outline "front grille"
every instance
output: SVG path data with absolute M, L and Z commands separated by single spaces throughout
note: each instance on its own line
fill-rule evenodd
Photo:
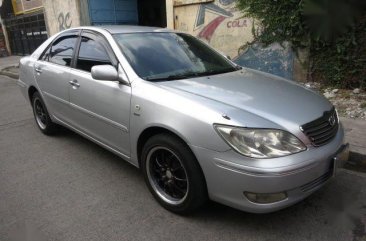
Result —
M 324 112 L 323 116 L 315 120 L 301 126 L 300 128 L 303 132 L 303 133 L 307 135 L 311 142 L 314 146 L 320 146 L 324 145 L 328 143 L 336 136 L 338 129 L 339 124 L 338 119 L 336 112 L 334 108 L 333 107 L 331 111 Z

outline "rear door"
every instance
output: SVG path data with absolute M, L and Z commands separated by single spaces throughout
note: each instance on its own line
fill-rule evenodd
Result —
M 44 52 L 34 66 L 35 74 L 38 86 L 42 93 L 44 100 L 51 115 L 61 120 L 66 121 L 69 119 L 70 112 L 69 103 L 69 90 L 70 72 L 72 64 L 74 51 L 77 45 L 78 39 L 80 32 L 78 31 L 70 31 L 56 38 Z
M 102 81 L 93 79 L 90 72 L 92 67 L 96 65 L 103 65 L 108 64 L 113 66 L 118 69 L 118 62 L 108 42 L 103 36 L 91 31 L 83 30 L 75 62 L 75 68 L 71 70 L 71 80 L 73 84 L 69 86 L 70 100 L 70 105 L 73 112 L 72 117 L 72 125 L 83 131 L 90 136 L 126 156 L 130 156 L 129 126 L 131 87 L 120 83 L 117 81 Z

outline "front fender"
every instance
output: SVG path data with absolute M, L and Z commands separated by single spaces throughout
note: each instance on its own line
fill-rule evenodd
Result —
M 176 134 L 189 145 L 216 151 L 223 152 L 230 150 L 230 148 L 215 131 L 213 124 L 218 123 L 228 125 L 241 126 L 245 126 L 250 123 L 261 123 L 263 127 L 272 125 L 268 121 L 244 112 L 234 107 L 199 96 L 193 95 L 189 93 L 169 89 L 162 87 L 155 83 L 139 80 L 132 83 L 132 91 L 130 121 L 131 160 L 138 165 L 138 160 L 137 145 L 139 137 L 143 131 L 150 127 L 158 127 L 166 129 Z M 234 118 L 227 119 L 222 116 L 226 113 Z
M 184 96 L 177 95 L 155 85 L 156 84 L 140 81 L 135 81 L 132 85 L 132 91 L 130 121 L 131 158 L 137 163 L 137 143 L 139 137 L 144 130 L 150 127 L 160 127 L 168 130 L 180 137 L 189 145 L 194 145 L 218 151 L 226 151 L 230 149 L 217 134 L 212 125 L 214 120 L 223 119 L 218 113 L 209 109 L 204 103 L 198 104 L 194 101 L 188 99 Z

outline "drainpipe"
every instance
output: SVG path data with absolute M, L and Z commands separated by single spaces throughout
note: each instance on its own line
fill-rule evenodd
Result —
M 0 22 L 4 37 L 5 43 L 6 48 L 9 55 L 11 55 L 11 51 L 9 41 L 7 32 L 3 21 L 0 15 Z M 3 0 L 0 0 L 0 9 L 2 5 L 3 4 Z

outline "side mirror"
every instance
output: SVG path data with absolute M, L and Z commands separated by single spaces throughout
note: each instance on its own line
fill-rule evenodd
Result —
M 95 65 L 97 66 L 93 66 L 91 70 L 91 77 L 97 80 L 108 81 L 118 81 L 118 77 L 119 78 L 117 70 L 111 65 Z

